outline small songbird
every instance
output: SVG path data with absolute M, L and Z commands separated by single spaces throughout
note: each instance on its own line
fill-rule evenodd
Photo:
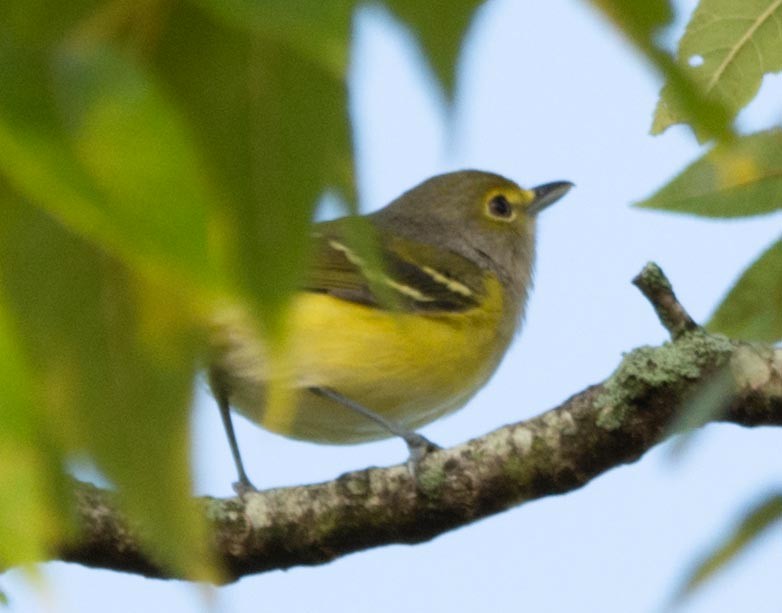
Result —
M 526 190 L 497 174 L 470 170 L 436 176 L 411 189 L 379 211 L 362 217 L 375 249 L 356 248 L 356 225 L 347 217 L 314 225 L 308 274 L 291 304 L 288 351 L 294 397 L 283 416 L 266 411 L 265 400 L 269 377 L 267 350 L 249 315 L 237 309 L 227 309 L 214 315 L 211 345 L 210 383 L 219 404 L 239 476 L 238 491 L 252 488 L 241 461 L 230 418 L 230 406 L 267 429 L 289 437 L 333 444 L 351 444 L 399 435 L 408 443 L 413 459 L 421 456 L 431 444 L 413 430 L 465 405 L 492 375 L 521 324 L 532 278 L 537 213 L 566 194 L 573 184 L 561 180 Z

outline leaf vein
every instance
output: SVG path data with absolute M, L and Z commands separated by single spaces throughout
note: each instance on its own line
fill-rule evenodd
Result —
M 720 65 L 709 80 L 706 88 L 706 92 L 711 91 L 725 71 L 741 50 L 748 42 L 752 41 L 752 37 L 755 33 L 766 21 L 775 16 L 775 11 L 782 6 L 782 0 L 774 0 L 763 13 L 753 20 L 750 26 L 726 56 Z

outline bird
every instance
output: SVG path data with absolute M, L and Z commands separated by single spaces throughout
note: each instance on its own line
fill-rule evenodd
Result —
M 533 275 L 537 214 L 569 192 L 572 182 L 556 181 L 526 189 L 495 173 L 465 169 L 429 178 L 371 214 L 313 223 L 307 271 L 289 306 L 287 334 L 287 380 L 292 396 L 283 413 L 268 410 L 267 398 L 271 373 L 269 348 L 248 309 L 236 306 L 219 309 L 210 319 L 208 380 L 218 404 L 238 474 L 235 490 L 239 493 L 254 489 L 242 462 L 231 418 L 232 408 L 268 430 L 293 438 L 329 444 L 355 444 L 399 435 L 407 444 L 414 463 L 435 447 L 415 430 L 464 406 L 491 377 L 522 324 Z

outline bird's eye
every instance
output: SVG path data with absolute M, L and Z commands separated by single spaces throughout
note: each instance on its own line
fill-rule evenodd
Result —
M 488 203 L 488 210 L 491 216 L 506 220 L 512 218 L 514 212 L 512 206 L 503 195 L 497 195 L 490 199 Z

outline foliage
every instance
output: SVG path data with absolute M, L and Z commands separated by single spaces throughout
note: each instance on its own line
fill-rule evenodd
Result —
M 691 165 L 653 196 L 639 204 L 639 206 L 715 218 L 728 218 L 765 214 L 782 209 L 782 130 L 774 129 L 742 137 L 729 146 L 716 146 Z M 736 283 L 715 313 L 710 323 L 712 329 L 736 338 L 773 342 L 782 338 L 782 241 L 778 241 L 753 263 Z
M 782 494 L 775 491 L 766 495 L 752 505 L 729 534 L 716 545 L 694 568 L 679 591 L 676 599 L 681 600 L 690 595 L 718 572 L 742 553 L 747 547 L 758 539 L 782 519 Z
M 193 380 L 205 354 L 206 314 L 217 303 L 240 300 L 253 306 L 260 326 L 272 337 L 282 328 L 285 307 L 305 264 L 308 226 L 317 200 L 327 189 L 353 200 L 353 158 L 346 92 L 352 17 L 359 0 L 267 0 L 80 0 L 65 4 L 34 0 L 7 0 L 0 4 L 0 281 L 0 404 L 0 565 L 28 564 L 71 529 L 65 474 L 72 460 L 88 458 L 118 490 L 127 512 L 144 526 L 149 546 L 163 562 L 199 578 L 214 572 L 205 561 L 203 531 L 190 508 L 187 427 Z M 738 216 L 772 211 L 782 205 L 782 138 L 775 131 L 735 139 L 732 118 L 756 95 L 762 75 L 782 69 L 782 39 L 773 35 L 782 0 L 747 1 L 742 19 L 722 20 L 734 5 L 726 0 L 703 0 L 682 40 L 677 61 L 657 40 L 672 16 L 668 1 L 592 0 L 666 79 L 653 131 L 683 120 L 719 144 L 643 205 L 705 216 Z M 747 270 L 713 318 L 714 329 L 764 340 L 782 339 L 779 243 Z M 385 0 L 386 7 L 414 32 L 449 96 L 453 91 L 457 52 L 479 2 Z M 700 68 L 689 65 L 693 55 L 704 59 Z
M 691 76 L 705 96 L 722 104 L 732 119 L 758 93 L 763 75 L 782 70 L 782 54 L 779 50 L 780 23 L 782 19 L 782 3 L 778 0 L 701 0 L 679 44 L 678 57 L 683 69 Z M 673 84 L 669 82 L 663 89 L 656 111 L 652 130 L 656 135 L 675 123 L 690 122 L 691 109 L 684 108 L 677 96 Z
M 687 121 L 701 134 L 707 137 L 715 136 L 726 142 L 734 137 L 729 121 L 729 114 L 722 101 L 707 96 L 703 89 L 681 65 L 676 62 L 659 41 L 661 31 L 670 24 L 673 16 L 669 0 L 657 0 L 641 3 L 624 0 L 591 0 L 594 5 L 599 8 L 668 80 L 667 87 L 667 96 L 680 110 L 682 121 Z
M 763 75 L 782 71 L 782 40 L 779 36 L 779 25 L 782 21 L 782 0 L 754 0 L 738 3 L 727 0 L 701 0 L 679 44 L 676 63 L 672 61 L 658 41 L 660 31 L 671 19 L 670 5 L 663 0 L 644 4 L 615 0 L 592 0 L 667 77 L 652 124 L 652 133 L 658 134 L 675 123 L 689 123 L 700 138 L 717 137 L 720 143 L 640 206 L 712 217 L 735 217 L 765 213 L 782 208 L 782 157 L 780 149 L 782 138 L 778 129 L 736 139 L 729 123 L 758 94 Z M 778 247 L 771 247 L 738 281 L 710 321 L 711 329 L 736 337 L 773 342 L 782 339 L 782 326 L 779 322 L 782 299 L 779 289 Z M 756 289 L 767 288 L 761 300 L 756 300 Z

